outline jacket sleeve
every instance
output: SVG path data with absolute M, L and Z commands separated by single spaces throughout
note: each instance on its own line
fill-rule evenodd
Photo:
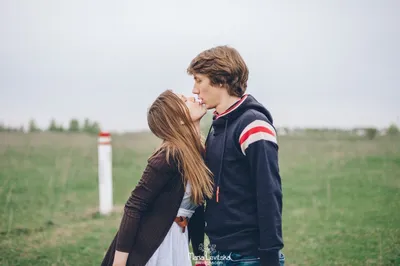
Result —
M 194 213 L 190 219 L 189 222 L 188 227 L 189 241 L 191 241 L 192 246 L 194 255 L 197 256 L 204 256 L 204 230 L 205 226 L 204 213 L 204 205 L 199 205 L 201 206 L 197 207 Z
M 240 135 L 239 142 L 242 152 L 246 157 L 250 167 L 251 177 L 256 185 L 258 220 L 260 236 L 260 243 L 259 250 L 261 265 L 279 265 L 279 250 L 283 248 L 282 229 L 282 196 L 281 179 L 279 171 L 278 156 L 278 149 L 276 132 L 274 128 L 265 117 L 254 114 L 251 118 L 246 121 Z
M 142 215 L 148 208 L 162 189 L 174 175 L 174 172 L 177 171 L 176 165 L 170 160 L 172 164 L 168 164 L 166 160 L 165 152 L 160 152 L 148 160 L 148 163 L 144 171 L 140 180 L 127 201 L 124 208 L 124 213 L 120 225 L 117 238 L 116 246 L 116 250 L 129 253 L 134 243 L 140 220 Z

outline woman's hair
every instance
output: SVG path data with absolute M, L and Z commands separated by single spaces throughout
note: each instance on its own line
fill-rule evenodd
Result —
M 206 75 L 210 80 L 211 85 L 217 86 L 220 84 L 224 85 L 227 89 L 229 95 L 241 97 L 246 91 L 249 72 L 247 65 L 237 50 L 228 46 L 218 46 L 213 48 L 203 51 L 194 58 L 187 69 L 187 73 L 191 75 L 200 74 Z
M 176 94 L 169 90 L 166 90 L 156 99 L 149 109 L 147 117 L 150 130 L 159 138 L 163 140 L 160 149 L 166 149 L 167 162 L 171 155 L 177 163 L 183 177 L 184 186 L 189 181 L 191 185 L 192 200 L 195 204 L 199 204 L 203 203 L 205 198 L 211 198 L 213 193 L 213 183 L 211 177 L 212 173 L 206 166 L 202 156 L 205 151 L 204 146 L 200 138 L 200 134 L 196 130 L 194 124 L 191 120 L 189 110 L 182 100 Z

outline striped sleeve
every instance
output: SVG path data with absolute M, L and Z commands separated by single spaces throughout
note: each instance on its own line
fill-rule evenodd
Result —
M 239 143 L 243 154 L 246 155 L 246 150 L 251 144 L 261 140 L 264 140 L 272 142 L 276 144 L 277 144 L 277 141 L 276 132 L 273 126 L 267 122 L 262 120 L 255 120 L 245 127 L 241 133 L 239 139 Z

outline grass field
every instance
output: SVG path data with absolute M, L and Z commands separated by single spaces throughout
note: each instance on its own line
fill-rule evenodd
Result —
M 124 203 L 140 177 L 148 156 L 159 143 L 155 138 L 145 133 L 117 136 L 113 136 L 113 170 L 115 213 L 105 218 L 97 214 L 98 199 L 97 180 L 97 136 L 40 133 L 34 134 L 0 133 L 0 265 L 99 265 L 103 255 L 118 227 Z M 280 160 L 284 197 L 284 210 L 283 217 L 286 265 L 400 265 L 400 139 L 390 139 L 380 138 L 373 140 L 337 138 L 280 137 Z

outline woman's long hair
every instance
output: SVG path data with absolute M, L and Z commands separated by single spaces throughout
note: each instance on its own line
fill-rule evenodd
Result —
M 182 100 L 176 94 L 169 90 L 166 90 L 156 99 L 149 109 L 147 117 L 150 130 L 158 137 L 164 141 L 159 149 L 166 149 L 167 159 L 168 161 L 171 154 L 178 163 L 178 167 L 181 171 L 184 185 L 189 181 L 191 185 L 192 201 L 196 204 L 202 204 L 205 198 L 211 198 L 213 194 L 213 182 L 211 178 L 212 174 L 205 164 L 202 156 L 205 152 L 204 146 L 201 140 L 201 136 L 196 130 L 190 116 L 189 110 Z

